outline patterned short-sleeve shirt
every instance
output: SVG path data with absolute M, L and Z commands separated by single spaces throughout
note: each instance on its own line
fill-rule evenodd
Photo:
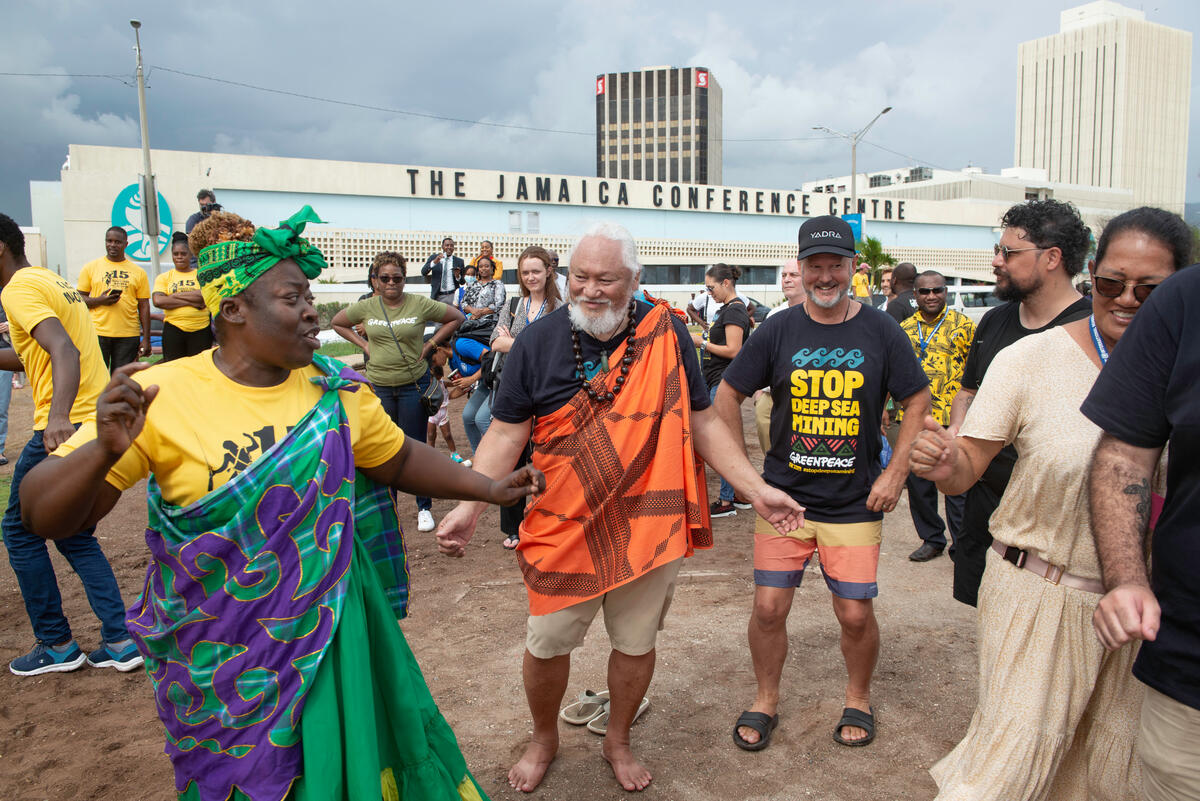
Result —
M 901 328 L 909 338 L 925 373 L 929 377 L 932 397 L 932 415 L 943 426 L 948 425 L 952 401 L 960 388 L 966 362 L 974 335 L 975 323 L 965 315 L 947 307 L 938 319 L 928 324 L 919 312 L 908 317 L 901 324 Z

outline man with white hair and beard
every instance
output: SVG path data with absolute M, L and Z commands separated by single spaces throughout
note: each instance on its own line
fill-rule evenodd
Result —
M 842 716 L 834 728 L 833 739 L 846 746 L 867 746 L 876 736 L 869 688 L 879 649 L 879 632 L 873 610 L 883 513 L 893 511 L 908 474 L 907 455 L 932 405 L 927 378 L 900 326 L 889 316 L 851 300 L 849 293 L 855 250 L 850 224 L 832 215 L 810 219 L 800 227 L 798 260 L 807 301 L 768 318 L 748 340 L 724 374 L 714 400 L 717 415 L 736 433 L 742 430 L 740 404 L 758 388 L 768 386 L 773 398 L 769 450 L 765 453 L 763 478 L 806 508 L 804 527 L 785 534 L 760 519 L 756 523 L 754 553 L 755 596 L 748 634 L 757 685 L 756 699 L 733 726 L 734 743 L 745 750 L 765 749 L 778 722 L 779 687 L 788 647 L 786 624 L 796 587 L 816 550 L 841 630 L 841 647 L 848 674 Z M 882 406 L 889 393 L 905 409 L 892 462 L 880 472 Z
M 474 469 L 489 475 L 506 473 L 533 436 L 533 465 L 546 474 L 546 489 L 527 509 L 517 552 L 531 602 L 522 675 L 534 725 L 532 740 L 509 774 L 510 786 L 528 793 L 537 787 L 558 750 L 558 711 L 568 683 L 571 651 L 580 645 L 593 618 L 601 606 L 612 646 L 608 668 L 608 711 L 588 727 L 605 733 L 603 753 L 624 790 L 644 790 L 652 776 L 630 749 L 630 726 L 645 707 L 643 700 L 654 671 L 656 634 L 662 627 L 683 557 L 712 544 L 702 459 L 720 473 L 782 534 L 803 525 L 799 504 L 759 478 L 729 429 L 714 415 L 687 327 L 663 307 L 634 301 L 641 270 L 632 236 L 619 225 L 600 223 L 586 231 L 569 257 L 568 304 L 531 324 L 513 344 L 492 409 L 494 420 L 476 453 Z M 442 553 L 462 556 L 485 504 L 463 503 L 444 518 L 437 534 Z

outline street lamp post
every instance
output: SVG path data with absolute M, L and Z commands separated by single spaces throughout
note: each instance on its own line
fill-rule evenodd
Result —
M 143 234 L 149 243 L 150 260 L 153 269 L 152 276 L 156 278 L 160 271 L 159 248 L 159 215 L 157 205 L 157 193 L 153 176 L 151 165 L 142 55 L 139 31 L 141 24 L 140 20 L 133 19 L 129 22 L 135 33 L 136 74 L 144 171 L 141 182 L 143 218 Z
M 813 130 L 821 130 L 851 141 L 851 213 L 858 213 L 857 198 L 857 183 L 856 152 L 857 144 L 881 116 L 891 111 L 893 107 L 889 106 L 883 109 L 864 127 L 856 132 L 848 134 L 823 126 L 814 126 Z

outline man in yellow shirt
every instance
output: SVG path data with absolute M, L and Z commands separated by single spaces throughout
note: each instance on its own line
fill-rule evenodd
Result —
M 139 667 L 143 660 L 125 628 L 125 606 L 111 568 L 90 527 L 56 541 L 56 546 L 83 582 L 89 602 L 102 624 L 103 644 L 86 656 L 76 643 L 62 609 L 60 592 L 45 540 L 24 528 L 19 489 L 24 476 L 74 433 L 79 424 L 94 417 L 97 400 L 108 379 L 92 322 L 81 297 L 67 282 L 44 268 L 31 266 L 25 255 L 23 235 L 14 220 L 0 213 L 0 303 L 8 317 L 13 348 L 0 350 L 0 369 L 25 371 L 29 376 L 35 405 L 33 434 L 15 464 L 2 529 L 9 560 L 16 575 L 37 642 L 30 652 L 10 662 L 10 670 L 19 677 L 76 670 L 86 661 L 96 667 L 113 667 L 123 672 Z
M 861 301 L 867 303 L 871 303 L 871 279 L 870 274 L 871 266 L 863 261 L 857 261 L 854 264 L 854 277 L 850 279 L 851 286 L 854 294 L 854 300 Z
M 943 426 L 948 426 L 952 401 L 959 390 L 975 330 L 973 321 L 960 312 L 947 307 L 947 291 L 945 279 L 940 273 L 931 270 L 921 273 L 915 280 L 914 292 L 918 311 L 901 322 L 901 328 L 907 334 L 929 380 L 932 399 L 932 416 Z M 949 531 L 952 541 L 956 541 L 962 524 L 966 495 L 945 496 L 946 521 L 938 515 L 938 492 L 936 484 L 910 472 L 906 482 L 912 519 L 922 543 L 908 558 L 920 563 L 940 556 L 946 545 L 945 531 Z
M 78 278 L 78 290 L 91 313 L 104 361 L 111 371 L 151 352 L 149 299 L 151 294 L 148 277 L 142 268 L 125 257 L 128 236 L 122 227 L 113 226 L 107 230 L 105 239 L 106 257 L 85 264 Z

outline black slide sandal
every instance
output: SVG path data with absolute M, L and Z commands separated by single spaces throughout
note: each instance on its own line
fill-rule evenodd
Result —
M 846 707 L 843 711 L 842 717 L 835 728 L 834 740 L 840 744 L 851 747 L 862 747 L 870 744 L 875 739 L 875 723 L 873 715 L 873 707 L 869 713 L 854 708 Z M 846 726 L 853 726 L 861 728 L 867 731 L 867 736 L 859 740 L 847 740 L 842 738 L 841 733 Z
M 748 751 L 758 751 L 764 749 L 769 745 L 772 734 L 778 723 L 779 718 L 778 714 L 771 716 L 760 712 L 744 711 L 733 728 L 733 740 L 738 747 Z M 759 741 L 752 743 L 745 740 L 738 732 L 738 727 L 748 727 L 759 733 L 760 737 Z

